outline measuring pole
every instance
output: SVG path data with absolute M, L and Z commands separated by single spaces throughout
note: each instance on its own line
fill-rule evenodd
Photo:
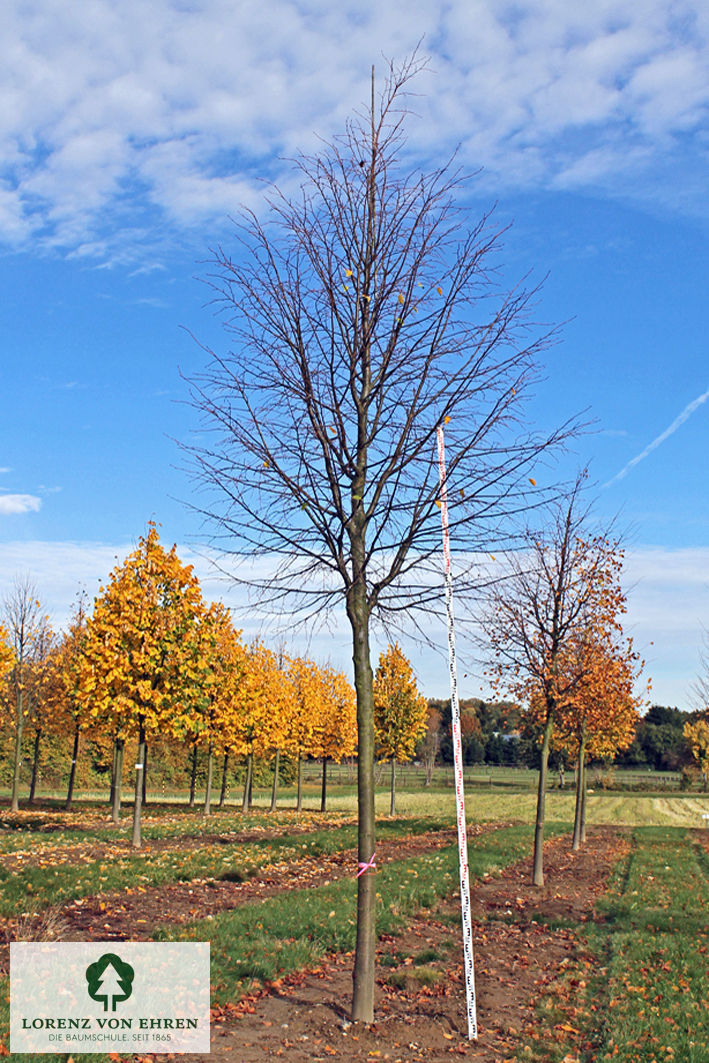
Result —
M 477 1028 L 475 982 L 469 880 L 467 837 L 465 812 L 461 729 L 457 685 L 457 666 L 456 662 L 450 545 L 448 518 L 444 436 L 443 426 L 438 426 L 437 433 L 445 581 L 445 597 L 449 654 L 449 666 L 451 694 L 452 740 L 453 747 L 456 799 L 461 906 L 468 1031 L 468 1039 L 477 1039 Z

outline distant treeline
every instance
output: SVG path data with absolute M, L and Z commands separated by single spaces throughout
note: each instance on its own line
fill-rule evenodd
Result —
M 471 697 L 460 702 L 464 762 L 469 765 L 478 764 L 524 766 L 537 769 L 539 762 L 539 747 L 536 738 L 525 733 L 522 714 L 518 706 L 510 702 L 488 702 Z M 683 733 L 685 723 L 697 719 L 697 713 L 654 704 L 639 722 L 633 742 L 628 750 L 617 755 L 614 762 L 619 767 L 651 768 L 668 771 L 679 771 L 692 760 Z M 437 730 L 437 762 L 453 763 L 450 700 L 428 699 L 433 719 L 430 730 Z M 564 754 L 552 754 L 552 764 L 557 763 Z M 430 732 L 425 741 L 431 743 Z

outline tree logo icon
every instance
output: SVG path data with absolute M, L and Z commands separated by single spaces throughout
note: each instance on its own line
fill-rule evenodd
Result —
M 104 1011 L 115 1011 L 117 1002 L 125 1001 L 131 996 L 134 973 L 133 967 L 123 961 L 116 954 L 106 953 L 87 968 L 85 974 L 88 985 L 89 996 L 96 1001 L 102 1001 L 104 1005 Z

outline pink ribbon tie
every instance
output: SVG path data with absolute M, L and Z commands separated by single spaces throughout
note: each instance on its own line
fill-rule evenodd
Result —
M 375 869 L 376 867 L 375 859 L 376 853 L 373 853 L 372 856 L 368 862 L 358 862 L 358 867 L 359 869 L 356 877 L 358 878 L 368 870 L 371 869 Z

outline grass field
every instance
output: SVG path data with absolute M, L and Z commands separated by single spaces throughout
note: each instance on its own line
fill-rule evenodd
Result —
M 588 823 L 632 827 L 632 851 L 616 868 L 601 906 L 602 921 L 572 928 L 597 958 L 597 972 L 564 971 L 564 977 L 589 986 L 585 999 L 568 1015 L 562 997 L 540 1002 L 540 1028 L 549 1038 L 520 1040 L 517 1059 L 548 1063 L 567 1057 L 577 1063 L 658 1063 L 669 1060 L 705 1063 L 709 1060 L 709 1024 L 706 1000 L 709 905 L 709 856 L 697 829 L 708 824 L 709 795 L 598 792 L 588 796 Z M 284 810 L 274 815 L 258 809 L 245 817 L 232 807 L 205 820 L 198 808 L 150 804 L 143 815 L 147 852 L 135 853 L 128 848 L 131 808 L 126 805 L 120 827 L 111 824 L 105 803 L 78 804 L 70 815 L 49 804 L 14 815 L 0 809 L 0 908 L 10 939 L 18 916 L 45 911 L 58 916 L 67 900 L 181 883 L 258 878 L 275 865 L 350 849 L 355 845 L 354 797 L 343 789 L 332 789 L 328 814 Z M 211 940 L 215 1003 L 233 1000 L 255 979 L 264 982 L 313 963 L 330 950 L 350 951 L 353 946 L 355 880 L 348 877 L 313 888 L 298 888 L 203 919 L 198 911 L 185 923 L 160 928 L 159 939 Z M 403 861 L 390 860 L 377 875 L 379 932 L 395 937 L 414 915 L 457 891 L 456 846 L 446 846 Z M 466 807 L 470 823 L 514 824 L 476 838 L 469 848 L 472 877 L 494 874 L 529 853 L 536 795 L 525 788 L 514 794 L 506 789 L 470 792 Z M 399 790 L 397 819 L 389 820 L 386 786 L 377 796 L 380 840 L 416 835 L 454 824 L 454 796 L 449 790 Z M 573 816 L 573 793 L 551 791 L 547 799 L 548 835 L 565 833 Z M 0 981 L 0 1001 L 7 1007 L 8 979 Z M 579 1033 L 567 1043 L 559 1032 L 567 1027 Z M 237 843 L 229 837 L 248 830 L 249 840 Z M 75 1055 L 75 1063 L 103 1058 Z
M 709 982 L 709 852 L 696 835 L 680 828 L 638 827 L 633 830 L 630 854 L 616 866 L 606 893 L 598 905 L 600 918 L 595 923 L 574 928 L 596 958 L 590 969 L 571 970 L 539 1002 L 540 1035 L 529 1038 L 518 1057 L 534 1063 L 558 1063 L 569 1059 L 599 1063 L 707 1063 L 709 1059 L 709 1008 L 706 1001 Z M 563 1036 L 553 1045 L 543 1033 L 547 1029 L 576 1033 L 573 1048 Z M 579 1000 L 570 987 L 586 987 Z M 579 1039 L 587 1049 L 577 1054 Z

